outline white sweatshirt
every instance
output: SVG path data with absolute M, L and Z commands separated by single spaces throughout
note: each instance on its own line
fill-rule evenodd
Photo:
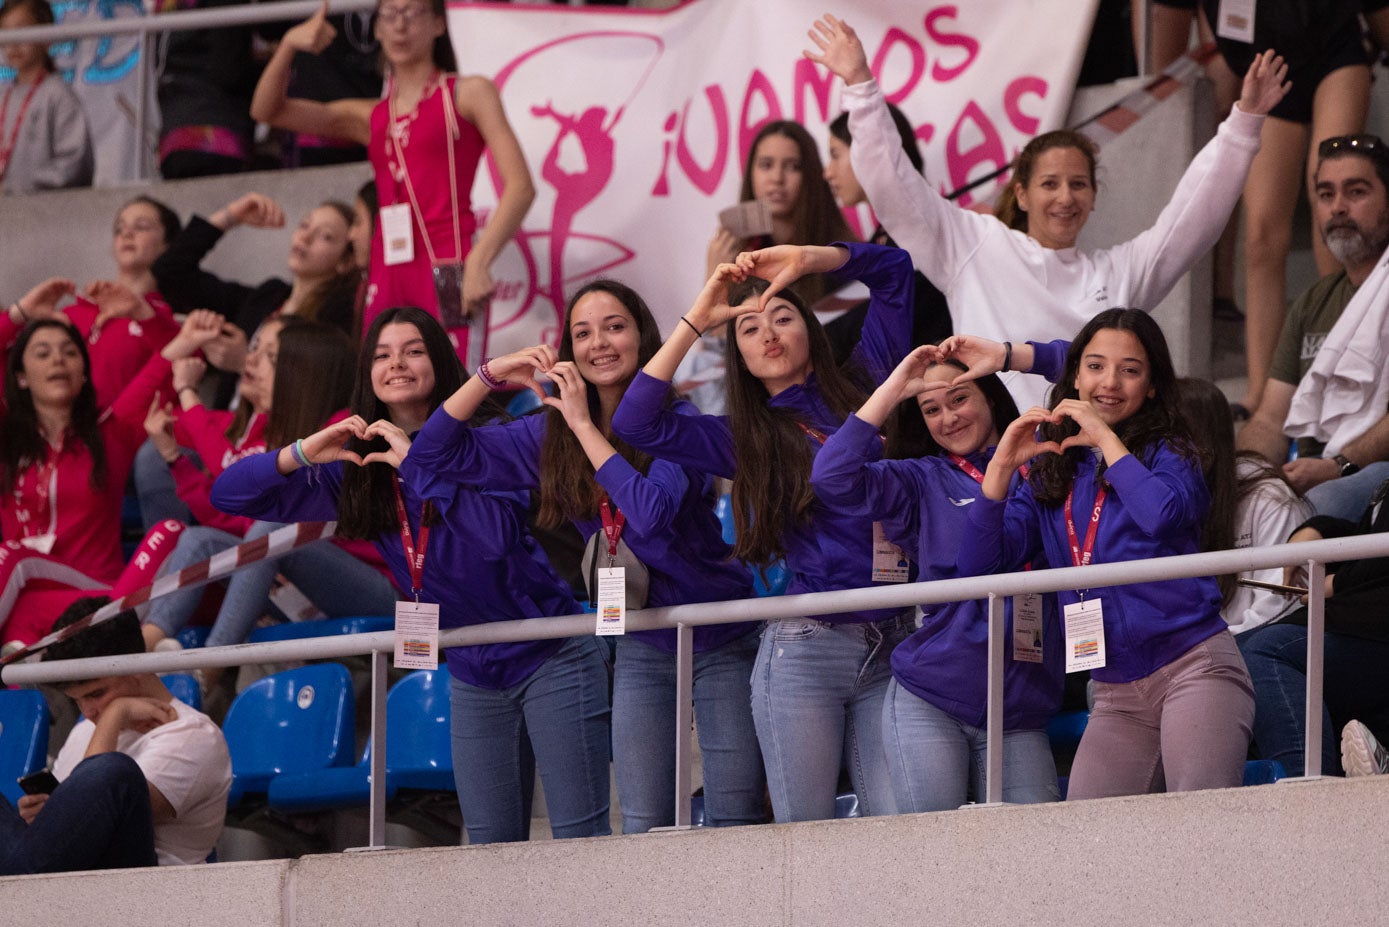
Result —
M 1075 249 L 1048 249 L 990 216 L 962 209 L 943 198 L 908 162 L 878 85 L 872 80 L 846 87 L 843 96 L 853 142 L 850 151 L 855 174 L 886 231 L 910 254 L 916 267 L 947 296 L 955 331 L 1015 342 L 1072 337 L 1095 313 L 1114 306 L 1152 310 L 1200 257 L 1215 244 L 1241 194 L 1245 178 L 1259 146 L 1263 117 L 1233 109 L 1212 140 L 1195 157 L 1154 226 L 1126 243 L 1084 254 Z M 1041 403 L 1047 385 L 1035 377 L 1005 374 L 1004 379 L 1022 410 Z

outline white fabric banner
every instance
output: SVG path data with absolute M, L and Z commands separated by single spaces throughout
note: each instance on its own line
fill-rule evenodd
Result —
M 785 117 L 802 122 L 827 152 L 826 126 L 841 110 L 839 80 L 801 56 L 812 45 L 806 34 L 822 6 L 787 0 L 696 0 L 666 11 L 465 4 L 450 7 L 450 28 L 463 72 L 492 76 L 529 161 L 538 194 L 519 234 L 497 265 L 491 352 L 496 355 L 542 340 L 557 343 L 564 296 L 596 275 L 614 275 L 642 293 L 668 332 L 703 284 L 706 246 L 715 231 L 718 211 L 736 201 L 749 142 L 764 122 Z M 883 89 L 917 127 L 930 178 L 945 192 L 1002 168 L 1031 136 L 1062 125 L 1098 0 L 993 0 L 916 4 L 879 0 L 861 0 L 841 13 L 858 32 Z M 475 186 L 473 203 L 481 218 L 495 204 L 497 177 L 489 162 Z M 962 204 L 992 198 L 997 188 L 991 183 L 962 198 Z M 850 224 L 871 229 L 866 212 Z

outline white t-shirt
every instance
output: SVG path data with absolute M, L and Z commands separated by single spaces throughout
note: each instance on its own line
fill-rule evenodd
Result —
M 1270 546 L 1284 543 L 1295 529 L 1314 514 L 1311 504 L 1299 497 L 1281 480 L 1269 478 L 1260 481 L 1238 506 L 1235 517 L 1235 549 Z M 1239 586 L 1222 613 L 1234 634 L 1244 633 L 1269 622 L 1300 606 L 1298 599 L 1270 591 Z M 1283 583 L 1283 568 L 1242 572 L 1239 577 L 1275 583 Z M 1237 473 L 1240 479 L 1248 478 L 1255 470 L 1255 465 L 1240 459 L 1237 463 Z
M 166 798 L 177 814 L 174 820 L 155 825 L 155 848 L 160 866 L 205 863 L 223 829 L 231 777 L 230 757 L 223 733 L 211 719 L 176 698 L 172 701 L 178 718 L 143 735 L 127 729 L 119 734 L 116 748 L 136 761 L 147 779 Z M 84 757 L 96 725 L 84 718 L 75 726 L 60 751 L 53 772 L 61 782 Z

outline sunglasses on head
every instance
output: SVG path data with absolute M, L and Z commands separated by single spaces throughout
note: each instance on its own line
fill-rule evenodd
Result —
M 1331 137 L 1320 141 L 1318 148 L 1318 157 L 1327 158 L 1339 153 L 1353 152 L 1368 155 L 1372 152 L 1378 151 L 1382 153 L 1385 147 L 1384 142 L 1375 135 L 1365 134 L 1358 134 Z

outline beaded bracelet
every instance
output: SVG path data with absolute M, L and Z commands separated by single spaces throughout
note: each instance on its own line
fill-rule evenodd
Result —
M 290 448 L 292 457 L 296 463 L 305 468 L 312 466 L 303 449 L 303 440 L 298 438 Z
M 497 379 L 490 373 L 489 364 L 485 361 L 477 368 L 476 375 L 490 391 L 498 391 L 506 385 L 506 381 Z

